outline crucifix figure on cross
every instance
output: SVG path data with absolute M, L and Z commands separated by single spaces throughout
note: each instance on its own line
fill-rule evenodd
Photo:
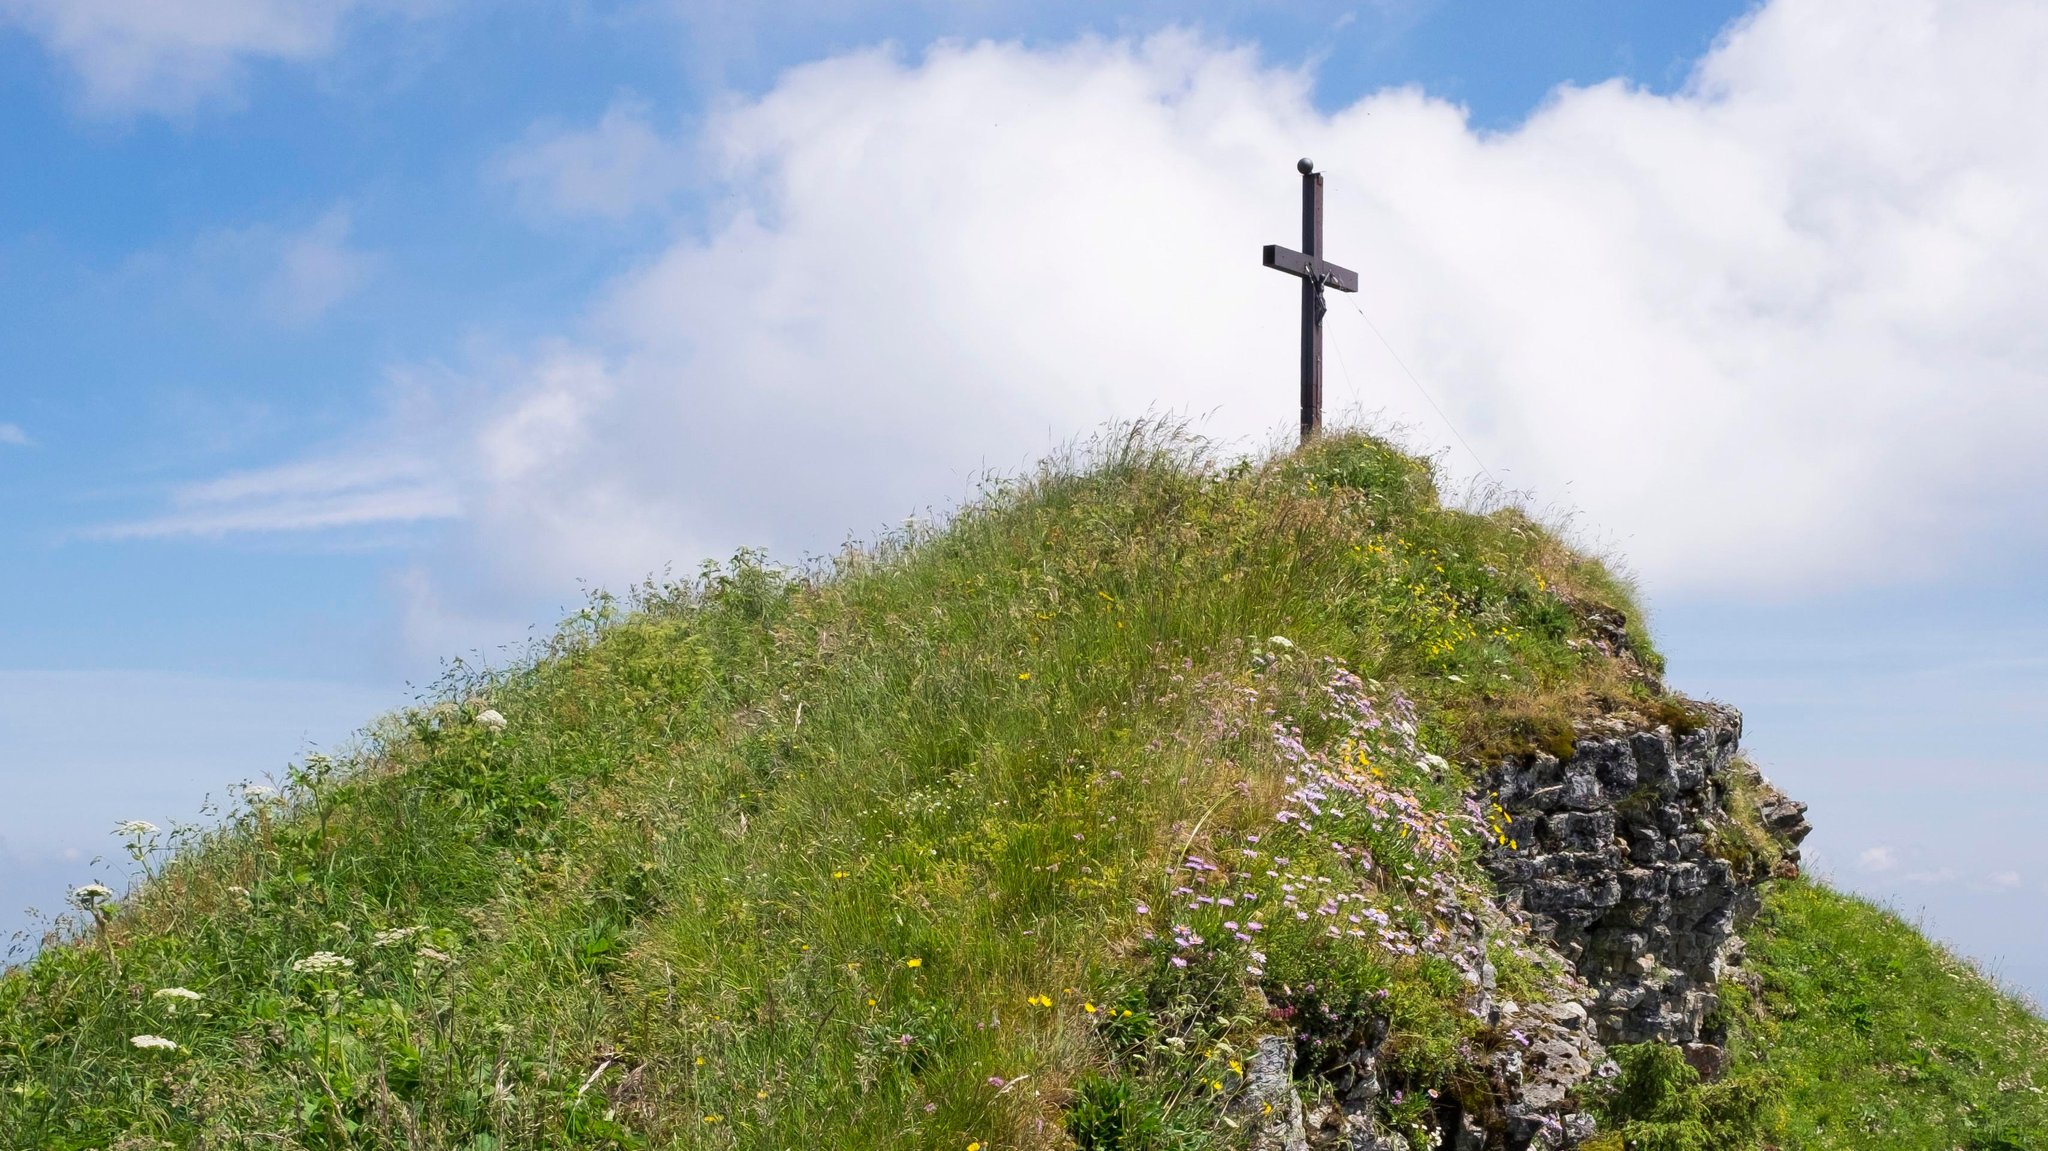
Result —
M 1287 272 L 1302 279 L 1301 346 L 1300 377 L 1301 437 L 1304 444 L 1321 430 L 1323 409 L 1321 320 L 1326 309 L 1323 297 L 1325 286 L 1348 292 L 1358 291 L 1357 273 L 1323 259 L 1322 175 L 1315 172 L 1312 160 L 1303 157 L 1296 166 L 1303 179 L 1303 251 L 1298 252 L 1279 245 L 1266 245 L 1263 250 L 1263 266 Z

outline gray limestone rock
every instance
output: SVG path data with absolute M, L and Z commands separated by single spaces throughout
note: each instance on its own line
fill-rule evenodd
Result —
M 1260 1038 L 1245 1066 L 1244 1082 L 1231 1107 L 1251 1133 L 1247 1146 L 1250 1151 L 1309 1151 L 1302 1105 L 1293 1081 L 1295 1055 L 1293 1042 L 1288 1036 L 1271 1035 Z
M 1806 834 L 1804 807 L 1768 786 L 1738 755 L 1740 714 L 1718 705 L 1691 702 L 1686 708 L 1703 722 L 1682 734 L 1665 727 L 1632 731 L 1612 720 L 1599 721 L 1563 763 L 1542 754 L 1504 761 L 1486 772 L 1483 782 L 1509 815 L 1517 846 L 1497 848 L 1486 861 L 1507 906 L 1527 909 L 1533 930 L 1571 961 L 1597 993 L 1599 1037 L 1605 1042 L 1700 1042 L 1716 983 L 1740 965 L 1741 951 L 1729 941 L 1760 902 L 1754 888 L 1770 871 L 1743 870 L 1712 854 L 1716 829 L 1730 817 L 1722 806 L 1731 784 L 1756 785 L 1764 824 L 1786 850 L 1776 873 L 1797 865 L 1796 843 Z

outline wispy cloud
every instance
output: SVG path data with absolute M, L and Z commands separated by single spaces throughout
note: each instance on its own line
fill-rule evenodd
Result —
M 513 186 L 523 207 L 535 215 L 620 220 L 667 204 L 689 179 L 690 145 L 663 135 L 650 120 L 650 108 L 640 100 L 620 99 L 611 105 L 597 123 L 587 128 L 571 128 L 553 120 L 533 126 L 524 141 L 502 154 L 493 164 L 493 176 Z
M 370 278 L 380 260 L 379 256 L 349 246 L 352 217 L 345 208 L 333 208 L 307 230 L 283 237 L 277 253 L 277 267 L 273 277 L 274 305 L 286 319 L 303 322 L 316 318 L 358 290 Z
M 1885 846 L 1877 846 L 1862 851 L 1857 858 L 1857 868 L 1869 872 L 1882 872 L 1890 870 L 1896 866 L 1896 855 L 1892 848 Z
M 159 516 L 88 529 L 87 537 L 112 540 L 181 537 L 219 537 L 233 534 L 299 532 L 452 519 L 461 514 L 461 502 L 450 484 L 418 461 L 370 457 L 334 457 L 235 473 L 181 487 L 172 494 L 173 509 Z
M 0 423 L 0 445 L 9 446 L 29 446 L 31 441 L 26 432 L 18 425 L 11 423 Z
M 332 52 L 343 17 L 359 5 L 357 0 L 123 0 L 0 0 L 0 21 L 24 28 L 77 74 L 86 106 L 97 113 L 186 112 L 203 101 L 231 92 L 242 68 L 251 60 L 305 61 Z
M 302 227 L 265 222 L 206 231 L 187 248 L 153 252 L 137 260 L 138 266 L 166 275 L 202 304 L 240 316 L 256 313 L 289 326 L 313 322 L 356 293 L 375 276 L 384 256 L 353 243 L 354 217 L 346 204 L 336 204 Z

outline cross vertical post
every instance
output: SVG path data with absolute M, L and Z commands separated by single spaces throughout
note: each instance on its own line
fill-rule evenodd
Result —
M 1304 443 L 1321 431 L 1323 404 L 1322 356 L 1322 319 L 1325 309 L 1321 283 L 1317 278 L 1304 276 L 1302 280 L 1300 405 L 1301 409 L 1301 438 Z M 1302 215 L 1303 253 L 1312 260 L 1323 255 L 1323 177 L 1308 164 L 1302 164 Z
M 1323 408 L 1322 351 L 1321 321 L 1326 310 L 1323 293 L 1326 286 L 1353 293 L 1359 286 L 1356 273 L 1326 261 L 1323 256 L 1323 177 L 1305 157 L 1296 166 L 1302 177 L 1302 252 L 1295 252 L 1278 245 L 1265 245 L 1262 264 L 1301 277 L 1300 426 L 1303 444 L 1321 432 Z

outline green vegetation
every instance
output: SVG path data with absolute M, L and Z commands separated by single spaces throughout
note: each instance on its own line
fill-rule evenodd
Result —
M 1264 464 L 1219 465 L 1170 431 L 1132 429 L 1026 481 L 993 487 L 950 521 L 795 571 L 746 553 L 690 582 L 595 601 L 520 666 L 497 673 L 457 666 L 428 702 L 379 723 L 355 753 L 300 764 L 281 794 L 242 794 L 217 825 L 133 841 L 150 878 L 126 898 L 88 899 L 71 936 L 0 979 L 0 1129 L 15 1147 L 596 1148 L 638 1147 L 1197 1148 L 1216 1144 L 1247 1053 L 1260 1035 L 1292 1030 L 1308 1065 L 1384 1028 L 1385 1124 L 1420 1138 L 1434 1090 L 1484 1109 L 1484 1057 L 1512 1039 L 1466 1013 L 1452 938 L 1486 949 L 1519 1000 L 1538 1002 L 1552 980 L 1531 951 L 1469 914 L 1487 894 L 1474 858 L 1493 830 L 1454 763 L 1564 741 L 1584 714 L 1679 715 L 1645 669 L 1658 667 L 1625 586 L 1516 510 L 1443 508 L 1428 466 L 1367 435 L 1338 436 Z M 1676 1075 L 1651 1075 L 1639 1119 L 1718 1122 L 1715 1099 Z M 1810 937 L 1787 906 L 1774 905 L 1769 961 Z M 1772 1073 L 1807 1067 L 1786 1039 Z M 1818 1016 L 1811 1011 L 1770 1025 L 1786 1037 Z
M 1741 1075 L 1706 1084 L 1677 1047 L 1647 1042 L 1611 1051 L 1621 1071 L 1602 1107 L 1605 1130 L 1590 1143 L 1586 1151 L 1732 1151 L 1761 1146 L 1778 1118 L 1779 1104 L 1776 1092 L 1760 1074 Z
M 1750 964 L 1763 978 L 1760 998 L 1736 1005 L 1735 1073 L 1766 1078 L 1782 1094 L 1785 1114 L 1782 1146 L 1801 1149 L 1864 1148 L 2003 1151 L 2048 1147 L 2048 1024 L 1888 911 L 1813 883 L 1801 881 L 1773 886 L 1763 915 L 1748 933 Z

